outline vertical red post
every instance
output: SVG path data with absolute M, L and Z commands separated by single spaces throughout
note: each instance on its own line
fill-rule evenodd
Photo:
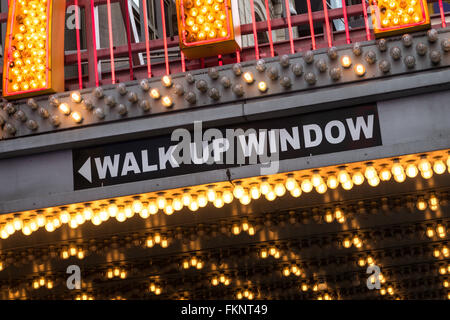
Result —
M 82 71 L 81 58 L 81 51 L 80 30 L 80 22 L 79 9 L 80 9 L 79 5 L 78 0 L 75 0 L 74 3 L 75 7 L 76 33 L 77 54 L 78 75 L 79 85 L 79 87 L 80 91 L 83 87 Z
M 315 38 L 313 21 L 312 14 L 311 4 L 310 0 L 307 0 L 308 16 L 309 23 L 311 36 L 312 45 L 312 49 L 314 50 L 316 49 L 316 45 Z
M 346 43 L 349 44 L 351 43 L 349 32 L 349 26 L 347 13 L 346 0 L 340 0 L 342 1 L 343 15 L 345 27 L 346 39 Z
M 238 49 L 236 52 L 236 62 L 238 63 L 242 62 L 241 61 L 240 51 Z
M 128 52 L 129 58 L 130 78 L 131 81 L 134 80 L 133 65 L 132 58 L 131 39 L 131 35 L 130 18 L 128 6 L 128 0 L 125 0 L 125 10 L 126 22 L 127 40 Z
M 327 1 L 326 0 L 322 0 L 323 4 L 323 8 L 325 19 L 326 30 L 327 36 L 328 47 L 332 47 L 332 35 L 330 27 L 328 11 L 327 5 Z
M 113 38 L 112 29 L 111 7 L 111 5 L 110 0 L 107 0 L 107 8 L 108 24 L 109 36 L 109 40 L 110 58 L 112 83 L 114 84 L 116 83 L 115 72 L 114 52 Z
M 260 57 L 259 52 L 259 46 L 257 36 L 256 21 L 254 5 L 254 0 L 250 0 L 250 7 L 252 18 L 253 35 L 254 39 L 255 56 L 256 60 L 259 60 Z
M 186 66 L 184 53 L 181 51 L 180 50 L 181 56 L 182 72 L 186 72 Z
M 96 35 L 95 18 L 94 1 L 96 0 L 90 0 L 91 19 L 92 33 L 93 50 L 93 54 L 95 65 L 95 83 L 97 87 L 99 86 L 99 82 L 98 65 L 97 46 L 96 41 Z
M 165 13 L 164 0 L 160 0 L 161 14 L 162 21 L 163 27 L 163 38 L 164 48 L 165 58 L 166 70 L 166 74 L 169 75 L 170 74 L 169 59 L 168 54 L 167 35 L 166 28 Z
M 292 27 L 290 10 L 289 1 L 290 0 L 285 0 L 285 4 L 286 16 L 288 24 L 289 39 L 290 43 L 290 48 L 291 54 L 294 54 L 295 52 L 294 44 Z
M 152 77 L 151 67 L 150 48 L 149 38 L 148 23 L 148 17 L 147 0 L 143 0 L 143 11 L 144 17 L 145 37 L 146 48 L 147 62 L 147 68 L 148 78 Z
M 268 30 L 269 41 L 271 57 L 274 57 L 274 49 L 272 31 L 271 20 L 269 6 L 268 0 L 265 0 L 265 4 L 267 20 Z
M 371 40 L 369 24 L 368 19 L 367 8 L 366 4 L 366 0 L 362 0 L 363 11 L 365 27 L 366 28 L 366 32 L 367 40 L 369 41 Z
M 445 28 L 446 26 L 446 24 L 444 12 L 442 0 L 439 0 L 440 15 L 441 17 L 442 27 Z

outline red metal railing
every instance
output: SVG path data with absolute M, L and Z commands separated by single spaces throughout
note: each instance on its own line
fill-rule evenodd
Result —
M 254 6 L 254 0 L 250 0 L 252 23 L 240 26 L 242 35 L 253 35 L 254 45 L 243 48 L 235 54 L 204 59 L 186 60 L 183 54 L 179 52 L 174 56 L 169 55 L 169 48 L 178 48 L 178 36 L 167 38 L 166 14 L 163 9 L 161 13 L 163 39 L 150 40 L 148 28 L 149 22 L 147 17 L 148 9 L 145 1 L 140 1 L 144 15 L 145 41 L 140 42 L 132 36 L 128 8 L 128 0 L 68 0 L 66 6 L 75 5 L 84 9 L 85 17 L 85 24 L 80 27 L 85 30 L 86 39 L 85 50 L 81 49 L 80 31 L 76 31 L 77 53 L 66 54 L 65 61 L 66 66 L 72 65 L 77 67 L 77 76 L 66 80 L 66 90 L 91 87 L 108 84 L 171 74 L 213 66 L 251 60 L 302 51 L 346 44 L 373 39 L 367 16 L 367 6 L 364 0 L 360 4 L 348 5 L 342 0 L 342 8 L 334 9 L 327 8 L 326 1 L 322 0 L 325 9 L 321 11 L 311 11 L 311 0 L 307 0 L 307 12 L 295 15 L 291 15 L 289 8 L 289 1 L 285 0 L 285 18 L 270 19 L 269 0 L 264 0 L 265 10 L 269 20 L 256 22 Z M 95 7 L 106 4 L 107 16 L 100 19 L 107 19 L 109 42 L 108 48 L 97 48 L 97 44 L 94 13 Z M 126 30 L 127 45 L 114 46 L 114 36 L 112 30 L 111 3 L 119 3 Z M 440 23 L 432 27 L 446 27 L 445 19 L 446 15 L 442 0 L 429 0 L 428 2 L 438 4 L 439 12 L 432 17 L 439 19 Z M 271 31 L 288 28 L 288 40 L 274 42 Z M 306 26 L 311 33 L 307 36 L 294 38 L 293 28 L 298 26 Z M 352 17 L 359 17 L 364 18 L 364 27 L 351 28 L 348 21 Z M 345 27 L 343 31 L 333 31 L 330 21 L 342 19 Z M 110 70 L 99 74 L 98 61 L 110 61 Z M 116 68 L 115 60 L 119 58 L 128 60 L 128 68 Z M 269 32 L 268 43 L 259 43 L 257 34 L 263 32 Z M 136 58 L 139 54 L 144 54 L 147 58 L 145 64 L 140 64 Z M 8 12 L 2 12 L 0 16 L 0 23 L 6 22 Z M 314 28 L 318 23 L 322 24 L 323 33 L 317 33 Z M 79 12 L 76 11 L 76 25 L 80 22 Z M 87 64 L 87 72 L 83 73 L 83 64 Z M 150 57 L 159 53 L 161 58 Z M 164 8 L 164 1 L 160 0 L 161 8 Z

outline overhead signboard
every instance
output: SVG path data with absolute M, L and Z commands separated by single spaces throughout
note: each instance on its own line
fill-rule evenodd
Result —
M 293 117 L 248 123 L 246 125 L 203 130 L 197 126 L 193 131 L 179 130 L 170 135 L 87 148 L 73 150 L 74 189 L 77 190 L 147 180 L 254 164 L 264 164 L 268 167 L 276 161 L 378 146 L 382 144 L 378 113 L 376 105 L 365 105 L 340 110 L 309 114 Z

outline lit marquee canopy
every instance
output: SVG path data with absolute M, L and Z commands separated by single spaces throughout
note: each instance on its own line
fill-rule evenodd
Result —
M 180 47 L 187 58 L 191 59 L 211 56 L 232 53 L 240 49 L 241 45 L 240 29 L 238 8 L 236 0 L 177 0 L 177 10 Z
M 3 96 L 7 99 L 16 99 L 43 94 L 64 91 L 64 49 L 61 45 L 64 41 L 65 0 L 37 0 L 33 1 L 13 0 L 9 2 L 9 9 L 4 58 L 3 85 Z

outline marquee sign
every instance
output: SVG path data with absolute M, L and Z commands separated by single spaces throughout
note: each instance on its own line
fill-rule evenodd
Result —
M 191 132 L 180 130 L 169 136 L 164 136 L 82 149 L 73 150 L 74 190 L 119 184 L 221 169 L 253 164 L 265 165 L 282 160 L 378 146 L 382 144 L 377 106 L 373 104 L 343 109 L 338 112 L 330 111 L 274 120 L 249 123 L 242 126 L 226 127 Z
M 10 0 L 9 8 L 4 56 L 3 85 L 3 96 L 9 100 L 50 93 L 64 91 L 64 46 L 65 0 L 46 0 L 38 1 Z
M 387 36 L 405 33 L 430 28 L 430 19 L 427 7 L 427 0 L 371 0 L 372 21 L 374 28 L 374 32 L 377 37 Z
M 176 0 L 180 47 L 187 58 L 192 59 L 231 53 L 241 48 L 241 42 L 239 16 L 237 0 Z

